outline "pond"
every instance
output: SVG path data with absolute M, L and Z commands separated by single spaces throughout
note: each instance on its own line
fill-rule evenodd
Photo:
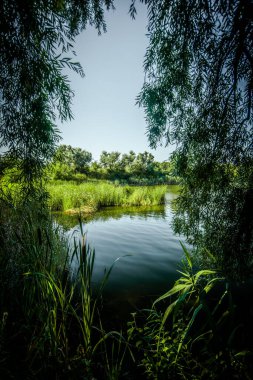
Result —
M 166 198 L 166 204 L 162 206 L 150 207 L 107 208 L 84 221 L 83 227 L 87 234 L 87 239 L 90 246 L 95 249 L 96 256 L 93 279 L 94 286 L 103 278 L 105 268 L 109 268 L 116 259 L 121 257 L 115 264 L 105 289 L 108 304 L 117 305 L 124 309 L 144 306 L 146 300 L 154 299 L 168 290 L 178 276 L 177 271 L 183 255 L 180 241 L 184 241 L 183 237 L 174 235 L 171 225 L 173 212 L 172 208 L 172 201 L 178 196 L 178 186 L 169 186 Z M 76 217 L 59 214 L 56 217 L 57 222 L 64 227 L 68 235 L 72 236 L 74 231 L 79 229 Z

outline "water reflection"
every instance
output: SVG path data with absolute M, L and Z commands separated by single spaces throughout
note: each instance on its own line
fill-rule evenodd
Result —
M 113 219 L 118 220 L 124 217 L 128 216 L 133 219 L 137 216 L 141 215 L 144 220 L 150 216 L 157 217 L 158 214 L 160 218 L 166 218 L 166 213 L 164 205 L 160 205 L 156 206 L 149 206 L 147 209 L 147 206 L 131 207 L 108 207 L 99 211 L 94 214 L 88 215 L 83 215 L 82 220 L 85 224 L 96 221 L 102 221 L 104 222 Z M 77 215 L 70 215 L 64 214 L 60 212 L 55 212 L 54 217 L 59 225 L 60 224 L 66 231 L 78 225 L 79 220 Z
M 165 206 L 148 207 L 108 208 L 93 215 L 85 218 L 83 227 L 87 234 L 88 243 L 96 250 L 96 260 L 94 270 L 94 287 L 103 277 L 105 268 L 109 267 L 118 257 L 122 257 L 116 264 L 110 276 L 109 282 L 106 286 L 106 292 L 109 297 L 111 304 L 126 302 L 132 306 L 139 304 L 142 297 L 151 296 L 156 297 L 168 289 L 177 277 L 178 265 L 182 257 L 182 251 L 179 241 L 184 239 L 175 235 L 171 228 L 172 214 L 171 201 L 176 198 L 177 193 L 174 189 L 167 194 L 167 201 Z M 54 215 L 58 223 L 64 227 L 68 235 L 72 236 L 75 230 L 79 230 L 78 217 L 60 214 Z

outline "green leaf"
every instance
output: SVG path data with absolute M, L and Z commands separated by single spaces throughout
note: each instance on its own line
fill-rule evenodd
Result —
M 208 338 L 207 339 L 208 334 L 211 338 L 213 335 L 213 330 L 209 330 L 205 332 L 196 337 L 191 343 L 191 346 L 195 343 L 201 340 L 204 340 L 206 342 Z
M 252 356 L 253 354 L 253 352 L 245 350 L 246 351 L 237 352 L 239 353 L 235 354 L 235 357 L 242 356 L 248 356 L 248 355 Z
M 178 301 L 177 299 L 176 301 L 175 301 L 169 305 L 164 314 L 160 328 L 160 332 L 161 331 L 168 317 L 172 312 Z
M 183 272 L 179 270 L 176 271 L 181 274 L 185 277 L 190 278 L 191 276 L 191 275 L 185 272 Z
M 217 273 L 215 270 L 202 270 L 198 271 L 195 275 L 195 279 L 196 281 L 200 278 L 198 277 L 204 276 L 208 276 L 213 275 Z
M 216 258 L 214 256 L 209 250 L 205 248 L 204 252 L 205 250 L 205 252 L 208 256 L 213 262 L 216 262 Z
M 185 256 L 187 260 L 188 265 L 190 268 L 191 270 L 193 265 L 192 260 L 190 254 L 182 242 L 180 241 L 181 246 L 184 252 Z
M 154 301 L 153 305 L 154 305 L 159 302 L 173 295 L 182 291 L 183 291 L 183 293 L 188 291 L 190 289 L 191 285 L 186 286 L 185 284 L 178 284 L 180 285 L 175 285 L 172 289 L 160 297 L 156 300 Z
M 207 294 L 216 284 L 216 282 L 224 280 L 224 279 L 220 277 L 215 277 L 217 278 L 214 278 L 208 282 L 204 289 L 204 290 Z
M 191 327 L 193 324 L 198 314 L 203 307 L 203 306 L 201 303 L 194 311 L 194 312 L 191 319 L 188 324 L 186 329 L 183 334 L 181 338 L 181 340 L 178 347 L 177 354 L 178 355 L 187 336 Z

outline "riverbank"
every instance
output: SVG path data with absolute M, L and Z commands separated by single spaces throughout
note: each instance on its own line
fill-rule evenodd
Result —
M 121 186 L 106 182 L 87 182 L 79 184 L 74 182 L 60 181 L 56 181 L 49 184 L 47 187 L 50 197 L 49 204 L 51 211 L 61 211 L 69 214 L 82 212 L 82 213 L 87 214 L 95 212 L 103 207 L 124 206 L 150 206 L 165 204 L 165 195 L 167 191 L 167 186 L 163 185 L 153 186 Z
M 197 272 L 191 252 L 182 247 L 185 257 L 180 277 L 173 288 L 154 304 L 154 281 L 161 280 L 163 272 L 169 263 L 164 262 L 157 248 L 152 248 L 152 240 L 157 241 L 164 249 L 163 232 L 157 218 L 143 239 L 143 223 L 139 220 L 142 233 L 137 234 L 138 229 L 131 217 L 127 231 L 121 231 L 118 247 L 114 236 L 108 246 L 115 250 L 115 258 L 123 255 L 122 260 L 107 259 L 104 242 L 95 241 L 96 254 L 89 246 L 82 223 L 75 229 L 74 244 L 71 244 L 45 208 L 38 203 L 25 203 L 18 207 L 10 207 L 2 201 L 0 209 L 1 230 L 0 270 L 0 372 L 4 378 L 71 379 L 143 379 L 220 379 L 252 379 L 252 340 L 251 305 L 247 302 L 252 295 L 248 285 L 241 289 L 235 289 L 235 284 L 231 284 L 216 271 L 207 267 Z M 129 235 L 130 225 L 141 240 L 137 252 L 143 252 L 141 272 L 137 273 L 137 253 L 133 255 L 132 239 Z M 125 271 L 128 284 L 123 284 L 120 297 L 106 297 L 112 287 L 120 291 L 115 275 L 122 278 Z M 96 225 L 92 223 L 94 236 L 104 238 L 100 235 L 106 232 L 104 224 L 99 233 Z M 129 308 L 122 309 L 122 299 L 128 288 L 130 293 L 126 296 Z M 144 299 L 140 288 L 149 284 L 150 289 Z M 164 276 L 166 290 L 172 286 L 169 282 L 170 276 Z M 170 248 L 163 258 L 175 257 Z M 160 266 L 160 273 L 155 277 L 155 262 Z M 107 271 L 103 263 L 100 271 L 98 265 L 103 259 L 106 263 Z M 145 281 L 142 275 L 150 264 Z M 169 235 L 164 221 L 164 236 Z M 112 224 L 110 231 L 115 231 L 116 224 Z M 98 281 L 98 269 L 102 278 Z M 162 288 L 155 298 L 163 293 Z M 157 236 L 153 235 L 157 225 Z M 141 295 L 141 306 L 138 299 Z M 90 225 L 88 233 L 92 233 Z

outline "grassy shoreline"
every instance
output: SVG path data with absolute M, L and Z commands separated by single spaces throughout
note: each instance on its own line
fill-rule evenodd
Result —
M 95 183 L 89 182 L 78 184 L 71 182 L 61 182 L 50 183 L 47 188 L 50 196 L 49 204 L 52 211 L 60 211 L 68 213 L 77 213 L 75 212 L 92 213 L 104 207 L 123 206 L 150 206 L 164 204 L 165 202 L 165 195 L 167 191 L 167 186 L 162 185 L 154 186 L 117 186 L 117 185 L 105 182 L 97 182 Z
M 80 233 L 75 236 L 74 246 L 70 244 L 62 232 L 53 221 L 52 216 L 42 204 L 36 201 L 13 207 L 2 200 L 0 204 L 0 240 L 0 350 L 0 373 L 4 379 L 20 378 L 29 379 L 102 379 L 109 380 L 130 379 L 205 379 L 209 378 L 250 379 L 253 372 L 252 363 L 252 349 L 250 308 L 248 286 L 243 287 L 247 292 L 242 292 L 221 275 L 218 268 L 214 270 L 207 267 L 196 272 L 192 254 L 183 247 L 185 254 L 181 275 L 171 290 L 160 297 L 151 305 L 152 299 L 148 300 L 144 310 L 135 310 L 126 321 L 117 323 L 113 319 L 111 306 L 108 312 L 102 299 L 104 287 L 115 262 L 110 264 L 97 294 L 92 287 L 95 252 L 86 243 L 85 235 L 80 224 Z M 73 259 L 78 265 L 74 277 L 71 263 Z

